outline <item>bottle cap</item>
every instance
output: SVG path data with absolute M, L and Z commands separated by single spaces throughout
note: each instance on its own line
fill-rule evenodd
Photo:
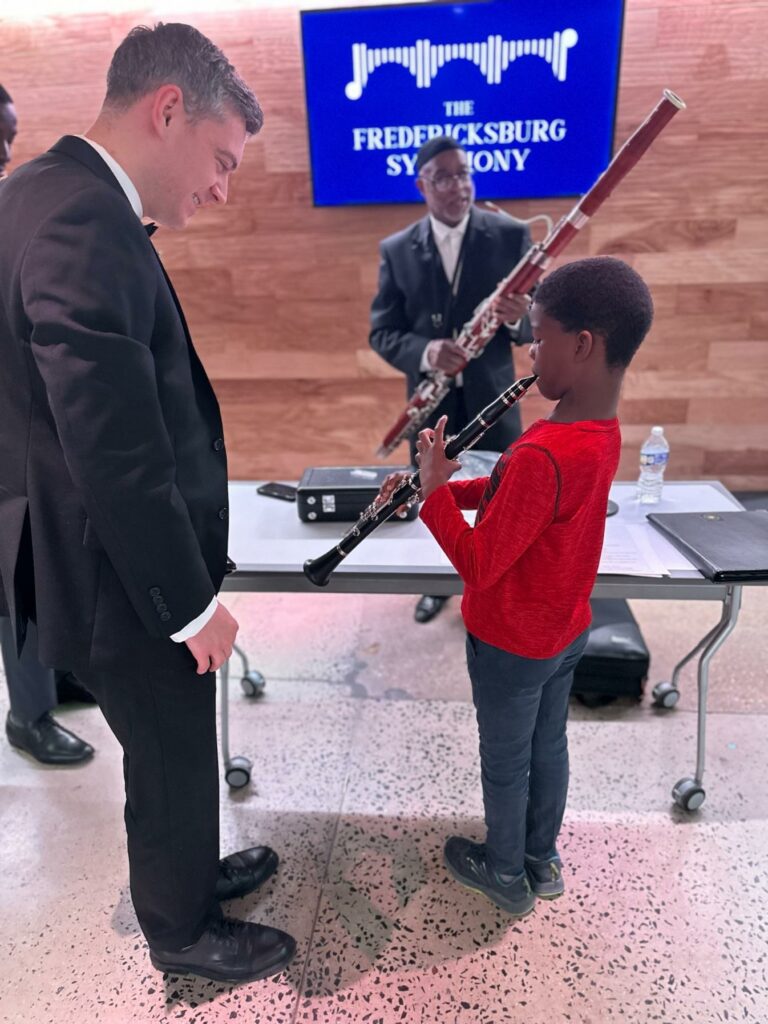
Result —
M 661 426 L 653 426 L 652 429 L 651 433 L 658 436 L 663 434 L 663 427 Z

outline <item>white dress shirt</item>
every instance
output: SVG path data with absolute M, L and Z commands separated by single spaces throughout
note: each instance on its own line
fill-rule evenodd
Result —
M 443 266 L 446 277 L 453 288 L 453 295 L 457 293 L 460 282 L 461 268 L 455 280 L 454 276 L 469 218 L 468 212 L 463 219 L 455 226 L 450 226 L 436 219 L 433 215 L 429 213 L 429 219 L 432 232 Z M 426 345 L 420 364 L 420 372 L 429 372 L 432 368 L 429 359 L 430 346 Z M 463 376 L 460 372 L 455 378 L 455 386 L 459 387 L 463 386 Z
M 438 220 L 431 213 L 429 217 L 432 233 L 441 258 L 446 276 L 449 282 L 453 282 L 454 275 L 459 255 L 470 217 L 468 212 L 460 223 L 455 226 L 450 226 Z M 454 295 L 458 288 L 459 282 L 458 277 L 454 284 Z
M 125 171 L 121 166 L 103 146 L 82 135 L 78 137 L 93 147 L 107 165 L 117 180 L 129 201 L 134 212 L 140 220 L 143 216 L 143 206 L 137 189 Z M 180 630 L 169 637 L 175 642 L 181 643 L 195 636 L 212 617 L 216 609 L 218 602 L 215 596 L 211 602 L 202 613 Z
M 118 181 L 130 203 L 133 210 L 140 220 L 143 216 L 143 206 L 137 189 L 125 171 L 109 152 L 103 146 L 83 135 L 77 136 L 89 144 L 102 158 Z

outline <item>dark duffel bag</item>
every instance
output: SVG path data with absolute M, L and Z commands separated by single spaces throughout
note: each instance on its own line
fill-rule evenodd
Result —
M 596 599 L 591 602 L 593 619 L 586 648 L 575 670 L 572 691 L 583 703 L 590 705 L 605 704 L 618 697 L 628 696 L 641 699 L 649 669 L 650 655 L 637 623 L 626 601 L 621 599 Z

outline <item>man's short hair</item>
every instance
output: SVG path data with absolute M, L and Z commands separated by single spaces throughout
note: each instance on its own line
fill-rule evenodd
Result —
M 5 105 L 14 103 L 9 93 L 0 84 L 0 105 Z
M 563 265 L 545 278 L 534 293 L 534 300 L 547 315 L 558 321 L 566 332 L 587 330 L 605 337 L 606 364 L 610 367 L 627 367 L 652 324 L 653 304 L 649 289 L 638 273 L 621 260 L 611 257 L 599 256 L 579 260 Z
M 108 72 L 105 107 L 120 110 L 126 109 L 139 99 L 163 85 L 174 84 L 182 90 L 185 111 L 193 121 L 209 117 L 220 119 L 230 110 L 242 115 L 248 135 L 255 135 L 263 125 L 263 113 L 255 96 L 220 49 L 194 27 L 185 24 L 160 22 L 153 27 L 139 26 L 131 30 L 114 53 Z
M 416 160 L 416 169 L 420 172 L 421 168 L 440 153 L 449 150 L 459 150 L 463 151 L 463 147 L 451 136 L 442 135 L 431 138 L 421 146 L 417 153 Z

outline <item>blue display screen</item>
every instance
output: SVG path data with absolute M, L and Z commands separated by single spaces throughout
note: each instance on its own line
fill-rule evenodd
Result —
M 313 190 L 315 205 L 398 203 L 420 200 L 414 184 L 416 151 L 427 138 L 440 134 L 454 135 L 468 152 L 479 198 L 536 198 L 579 195 L 589 189 L 611 158 L 623 18 L 623 0 L 490 0 L 463 4 L 426 4 L 302 12 L 301 18 Z

